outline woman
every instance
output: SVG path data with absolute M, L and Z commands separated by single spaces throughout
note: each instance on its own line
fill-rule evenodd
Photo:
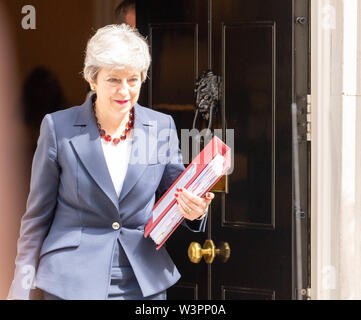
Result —
M 152 240 L 144 237 L 144 228 L 150 218 L 156 198 L 166 191 L 184 169 L 173 119 L 168 115 L 140 106 L 137 101 L 150 64 L 149 50 L 144 38 L 131 27 L 124 25 L 110 25 L 100 29 L 88 42 L 84 70 L 84 76 L 94 92 L 82 105 L 46 115 L 42 122 L 38 144 L 34 157 L 30 190 L 26 212 L 22 220 L 15 274 L 8 299 L 28 299 L 32 288 L 36 287 L 44 291 L 44 299 L 166 299 L 166 289 L 178 281 L 180 274 L 163 246 L 158 252 Z M 203 199 L 183 190 L 176 194 L 179 210 L 185 218 L 184 225 L 193 231 L 205 231 L 206 211 L 214 195 L 210 193 Z

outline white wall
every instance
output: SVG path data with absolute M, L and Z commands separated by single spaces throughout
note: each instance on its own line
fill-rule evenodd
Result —
M 361 229 L 360 205 L 361 157 L 361 132 L 360 67 L 361 27 L 359 22 L 361 3 L 357 0 L 311 0 L 311 58 L 312 134 L 311 215 L 311 282 L 313 299 L 361 299 L 360 281 L 361 273 L 361 243 L 359 234 Z

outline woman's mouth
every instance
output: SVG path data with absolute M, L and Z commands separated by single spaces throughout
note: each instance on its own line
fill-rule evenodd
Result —
M 129 100 L 114 100 L 115 102 L 122 105 L 126 104 Z

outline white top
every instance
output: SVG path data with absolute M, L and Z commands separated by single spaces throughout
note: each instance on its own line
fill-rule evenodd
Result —
M 124 141 L 120 141 L 118 145 L 114 146 L 111 142 L 107 142 L 102 139 L 101 138 L 101 142 L 104 154 L 108 169 L 114 185 L 114 187 L 118 196 L 120 195 L 127 170 L 131 151 L 132 144 L 133 140 L 128 136 Z

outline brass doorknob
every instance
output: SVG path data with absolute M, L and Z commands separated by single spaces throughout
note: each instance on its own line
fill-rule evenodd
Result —
M 202 248 L 200 244 L 196 242 L 192 242 L 189 246 L 188 251 L 188 256 L 191 262 L 195 263 L 199 263 L 203 256 L 206 264 L 211 264 L 216 256 L 217 254 L 221 259 L 221 261 L 225 263 L 229 259 L 230 255 L 230 245 L 226 242 L 221 242 L 218 248 L 216 248 L 212 240 L 206 240 Z

